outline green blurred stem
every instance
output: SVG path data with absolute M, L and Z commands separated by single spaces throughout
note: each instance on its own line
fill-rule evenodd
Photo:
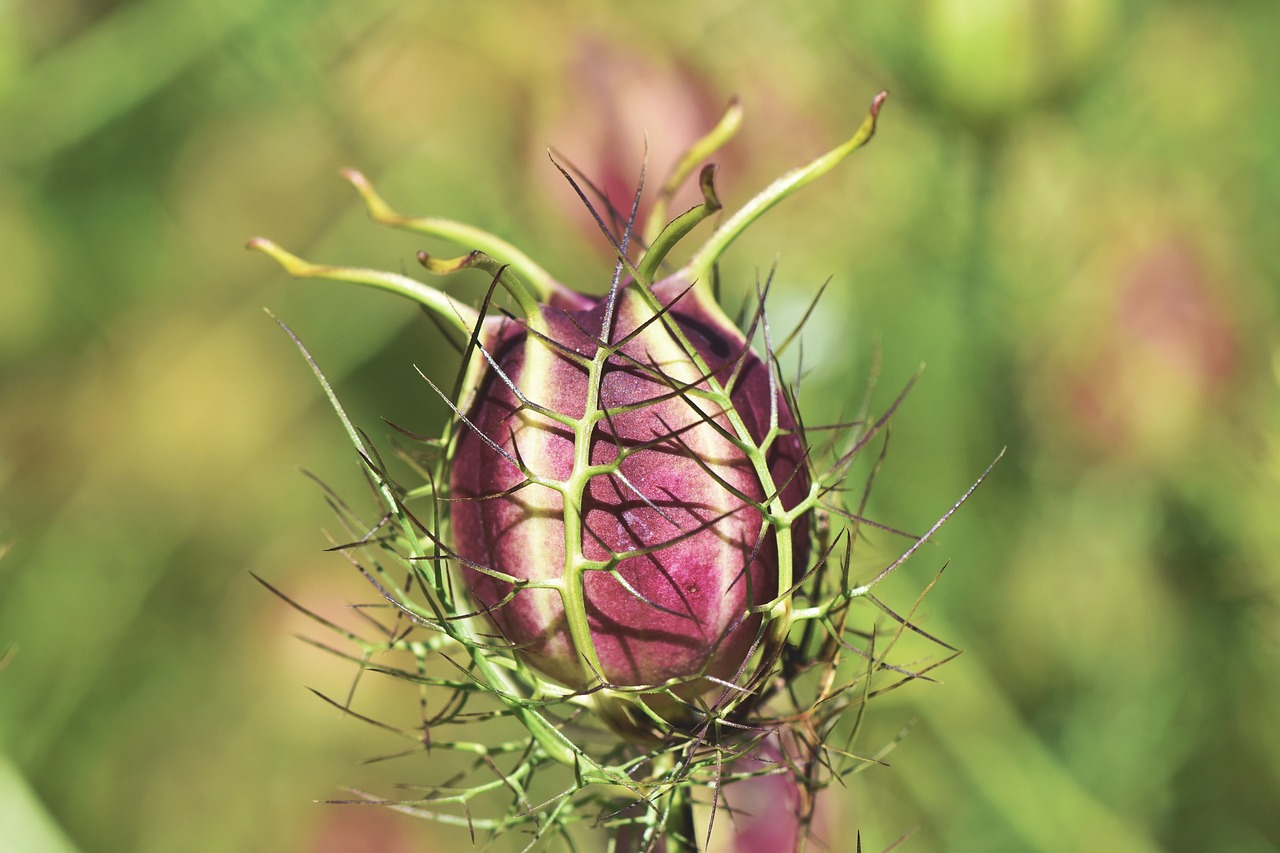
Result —
M 688 785 L 677 785 L 670 794 L 671 806 L 665 826 L 664 839 L 667 853 L 698 853 L 696 829 L 694 819 L 692 793 Z
M 174 0 L 143 0 L 139 2 L 106 4 L 100 8 L 112 10 L 90 27 L 33 64 L 0 99 L 0 160 L 29 163 L 52 162 L 60 153 L 85 140 L 122 115 L 189 74 L 191 67 L 203 62 L 243 29 L 261 25 L 268 18 L 285 30 L 295 22 L 289 16 L 295 4 L 277 4 L 262 0 L 231 0 L 227 2 L 199 4 Z M 0 5 L 0 17 L 12 16 L 15 3 Z M 42 3 L 31 6 L 38 14 Z
M 960 432 L 969 439 L 963 449 L 967 460 L 975 465 L 990 453 L 991 425 L 997 426 L 999 444 L 1024 447 L 1027 428 L 1019 387 L 1018 354 L 1014 336 L 1018 327 L 1010 311 L 1013 302 L 1006 297 L 994 257 L 995 237 L 994 214 L 998 199 L 1000 170 L 1006 142 L 1000 130 L 992 129 L 976 134 L 973 140 L 970 228 L 955 312 L 960 321 L 957 369 L 968 372 L 960 379 L 978 395 L 977 405 L 971 408 L 972 427 Z M 997 492 L 1009 495 L 1020 493 L 1025 466 L 1018 464 L 1010 465 L 995 482 Z

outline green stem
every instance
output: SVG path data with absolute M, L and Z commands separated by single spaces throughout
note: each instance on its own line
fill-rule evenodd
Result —
M 697 853 L 698 847 L 696 829 L 694 818 L 694 806 L 690 787 L 686 785 L 676 785 L 668 795 L 671 799 L 671 805 L 664 830 L 664 840 L 667 853 Z
M 723 116 L 714 128 L 694 143 L 675 166 L 662 187 L 646 220 L 643 236 L 644 244 L 652 245 L 663 228 L 670 202 L 681 185 L 698 164 L 713 154 L 734 136 L 739 128 L 743 117 L 743 108 L 736 97 L 730 101 Z
M 408 298 L 431 310 L 445 322 L 451 324 L 468 336 L 472 335 L 480 320 L 479 311 L 436 289 L 403 275 L 368 269 L 347 267 L 319 265 L 306 261 L 280 247 L 266 238 L 255 238 L 246 243 L 246 248 L 262 252 L 277 261 L 294 278 L 316 278 L 355 283 L 391 292 Z
M 481 251 L 508 266 L 529 283 L 541 301 L 547 302 L 554 293 L 564 290 L 564 286 L 526 254 L 508 242 L 486 231 L 467 224 L 436 217 L 411 217 L 398 213 L 376 192 L 371 183 L 363 174 L 353 169 L 347 169 L 342 172 L 344 178 L 351 183 L 363 200 L 370 218 L 377 223 L 429 236 L 446 239 L 465 247 Z
M 875 131 L 878 113 L 888 93 L 881 91 L 873 100 L 866 118 L 855 134 L 845 143 L 821 156 L 805 166 L 792 170 L 775 181 L 752 199 L 719 228 L 687 264 L 690 280 L 707 282 L 711 268 L 731 243 L 749 226 L 770 208 L 793 193 L 831 170 L 855 150 L 870 140 Z
M 704 202 L 672 220 L 655 239 L 650 241 L 650 247 L 637 268 L 637 277 L 641 282 L 652 283 L 659 266 L 672 248 L 695 227 L 706 218 L 723 208 L 715 192 L 713 179 L 716 167 L 709 165 L 701 171 L 699 183 L 703 194 Z
M 483 252 L 476 250 L 460 257 L 451 259 L 436 259 L 424 251 L 418 252 L 417 257 L 424 268 L 436 275 L 448 275 L 463 269 L 473 268 L 486 272 L 495 277 L 512 298 L 516 301 L 527 321 L 534 322 L 541 314 L 540 305 L 535 295 L 523 280 L 514 274 L 510 265 L 499 261 Z

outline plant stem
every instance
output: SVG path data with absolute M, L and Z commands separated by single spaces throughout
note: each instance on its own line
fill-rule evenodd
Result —
M 671 807 L 667 818 L 664 835 L 666 853 L 697 853 L 698 847 L 693 812 L 693 803 L 690 789 L 686 786 L 676 786 L 671 793 Z

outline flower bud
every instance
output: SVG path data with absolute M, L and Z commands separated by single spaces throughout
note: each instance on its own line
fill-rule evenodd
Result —
M 717 307 L 707 310 L 679 275 L 652 286 L 652 305 L 634 282 L 616 292 L 617 298 L 582 299 L 580 307 L 541 306 L 541 335 L 509 318 L 488 321 L 482 344 L 490 354 L 458 435 L 451 472 L 453 537 L 470 588 L 502 634 L 538 669 L 576 690 L 596 685 L 643 687 L 708 675 L 732 682 L 758 639 L 762 607 L 779 595 L 776 536 L 760 510 L 780 493 L 782 509 L 792 510 L 810 488 L 802 447 L 788 403 L 770 379 L 769 369 Z M 803 522 L 792 530 L 791 561 L 801 572 L 808 556 Z M 711 385 L 727 390 L 732 413 L 717 406 Z M 767 476 L 756 470 L 752 455 L 766 459 Z M 507 578 L 562 587 L 522 587 Z
M 763 302 L 745 333 L 718 306 L 710 283 L 722 252 L 766 210 L 837 165 L 873 135 L 883 92 L 851 139 L 773 182 L 718 226 L 675 273 L 658 275 L 672 246 L 720 208 L 708 166 L 699 175 L 704 203 L 668 220 L 666 213 L 683 181 L 734 132 L 741 113 L 735 101 L 715 128 L 692 146 L 661 187 L 644 227 L 634 229 L 638 196 L 624 228 L 606 232 L 617 262 L 611 286 L 600 298 L 573 292 L 503 239 L 458 222 L 396 214 L 359 173 L 347 172 L 374 221 L 470 246 L 470 253 L 447 262 L 419 254 L 428 271 L 445 275 L 468 266 L 487 271 L 510 298 L 508 313 L 493 310 L 492 289 L 479 310 L 402 273 L 310 263 L 261 238 L 250 242 L 298 277 L 342 280 L 388 290 L 415 300 L 468 342 L 452 415 L 440 439 L 413 434 L 423 450 L 398 448 L 424 481 L 411 486 L 398 482 L 345 412 L 317 364 L 307 357 L 365 466 L 380 507 L 371 527 L 342 502 L 336 508 L 353 540 L 336 545 L 375 587 L 395 624 L 365 614 L 379 636 L 371 640 L 311 613 L 360 652 L 336 654 L 418 686 L 422 725 L 411 730 L 377 724 L 470 764 L 419 799 L 381 801 L 409 813 L 499 833 L 523 822 L 536 823 L 535 840 L 570 835 L 593 809 L 595 822 L 612 834 L 612 849 L 695 848 L 694 794 L 739 784 L 748 809 L 759 795 L 771 803 L 755 827 L 743 822 L 741 843 L 782 845 L 811 831 L 817 793 L 867 760 L 851 750 L 869 698 L 925 674 L 887 662 L 884 655 L 908 629 L 932 639 L 870 593 L 924 544 L 972 492 L 976 484 L 921 537 L 865 583 L 852 579 L 853 548 L 865 523 L 861 510 L 840 505 L 851 464 L 885 426 L 907 390 L 877 419 L 835 425 L 815 449 L 808 446 L 781 383 Z M 849 618 L 854 601 L 868 602 L 897 626 L 885 646 Z M 489 723 L 506 738 L 516 722 L 528 736 L 486 743 Z M 487 799 L 509 797 L 491 817 L 473 817 Z M 846 679 L 845 650 L 858 655 L 861 675 Z M 539 789 L 562 791 L 539 808 L 528 795 Z M 620 738 L 591 735 L 591 715 Z M 633 240 L 644 248 L 638 261 L 628 252 Z M 849 522 L 832 534 L 831 519 Z
M 446 274 L 468 267 L 486 270 L 511 298 L 511 314 L 492 311 L 489 297 L 480 311 L 404 274 L 311 264 L 262 239 L 251 241 L 297 277 L 351 281 L 406 295 L 466 336 L 468 347 L 452 421 L 440 441 L 428 440 L 433 465 L 429 487 L 411 492 L 430 501 L 436 525 L 428 529 L 400 501 L 407 492 L 379 470 L 373 475 L 402 533 L 395 544 L 429 602 L 424 608 L 403 589 L 378 588 L 401 613 L 469 652 L 479 680 L 502 698 L 555 760 L 568 766 L 581 760 L 532 706 L 551 697 L 588 709 L 618 733 L 634 741 L 660 741 L 704 709 L 716 718 L 744 720 L 798 649 L 789 633 L 797 618 L 819 621 L 865 591 L 852 589 L 825 598 L 821 572 L 810 571 L 810 532 L 821 495 L 837 488 L 858 446 L 842 455 L 818 478 L 777 372 L 762 303 L 748 334 L 738 329 L 718 305 L 710 284 L 723 250 L 769 208 L 834 167 L 873 135 L 883 92 L 852 139 L 779 178 L 719 225 L 683 265 L 667 276 L 657 275 L 673 246 L 720 208 L 710 165 L 700 171 L 703 203 L 667 221 L 667 212 L 680 186 L 738 127 L 742 108 L 732 101 L 718 125 L 692 146 L 662 185 L 644 227 L 633 230 L 635 214 L 618 235 L 605 230 L 618 259 L 612 286 L 600 297 L 567 289 L 516 247 L 471 226 L 432 217 L 407 217 L 393 211 L 360 173 L 346 172 L 376 222 L 472 246 L 473 252 L 451 261 L 418 255 L 430 273 Z M 456 596 L 450 566 L 456 566 L 474 601 Z M 644 247 L 636 262 L 627 251 L 633 240 Z M 352 441 L 364 446 L 348 420 Z M 791 599 L 804 586 L 802 605 Z

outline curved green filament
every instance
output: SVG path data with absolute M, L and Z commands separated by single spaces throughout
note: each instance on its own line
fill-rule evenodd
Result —
M 371 183 L 362 173 L 353 169 L 344 169 L 342 175 L 356 190 L 365 204 L 369 216 L 374 222 L 412 232 L 449 240 L 460 245 L 481 251 L 509 266 L 527 281 L 541 301 L 547 301 L 552 294 L 566 289 L 552 275 L 512 244 L 482 229 L 452 220 L 434 217 L 411 217 L 398 213 L 376 192 Z
M 448 259 L 438 259 L 421 250 L 417 255 L 417 259 L 429 272 L 439 275 L 448 275 L 463 269 L 472 268 L 482 270 L 497 278 L 499 284 L 515 299 L 526 319 L 532 323 L 541 315 L 540 302 L 524 281 L 514 274 L 510 264 L 503 263 L 481 251 L 477 250 L 456 258 Z
M 744 110 L 736 97 L 730 101 L 721 119 L 712 130 L 692 144 L 674 167 L 662 187 L 646 220 L 642 236 L 645 244 L 653 244 L 663 229 L 670 203 L 676 192 L 698 164 L 716 152 L 735 135 L 741 124 Z
M 686 235 L 703 220 L 722 209 L 722 205 L 715 192 L 714 183 L 715 165 L 708 164 L 701 172 L 699 182 L 703 194 L 704 202 L 672 220 L 651 243 L 649 248 L 637 268 L 637 278 L 642 281 L 652 283 L 658 268 L 672 248 Z
M 391 292 L 408 298 L 429 309 L 444 321 L 470 337 L 480 321 L 479 311 L 467 304 L 457 300 L 441 291 L 403 275 L 370 269 L 313 264 L 285 250 L 272 241 L 264 238 L 255 238 L 246 243 L 246 248 L 262 252 L 275 260 L 294 278 L 314 278 L 355 283 Z
M 878 113 L 888 93 L 882 91 L 873 99 L 867 116 L 855 134 L 848 141 L 804 166 L 794 169 L 773 182 L 722 224 L 686 265 L 690 280 L 707 281 L 712 267 L 730 244 L 750 225 L 774 205 L 832 169 L 853 152 L 871 139 L 875 131 Z

